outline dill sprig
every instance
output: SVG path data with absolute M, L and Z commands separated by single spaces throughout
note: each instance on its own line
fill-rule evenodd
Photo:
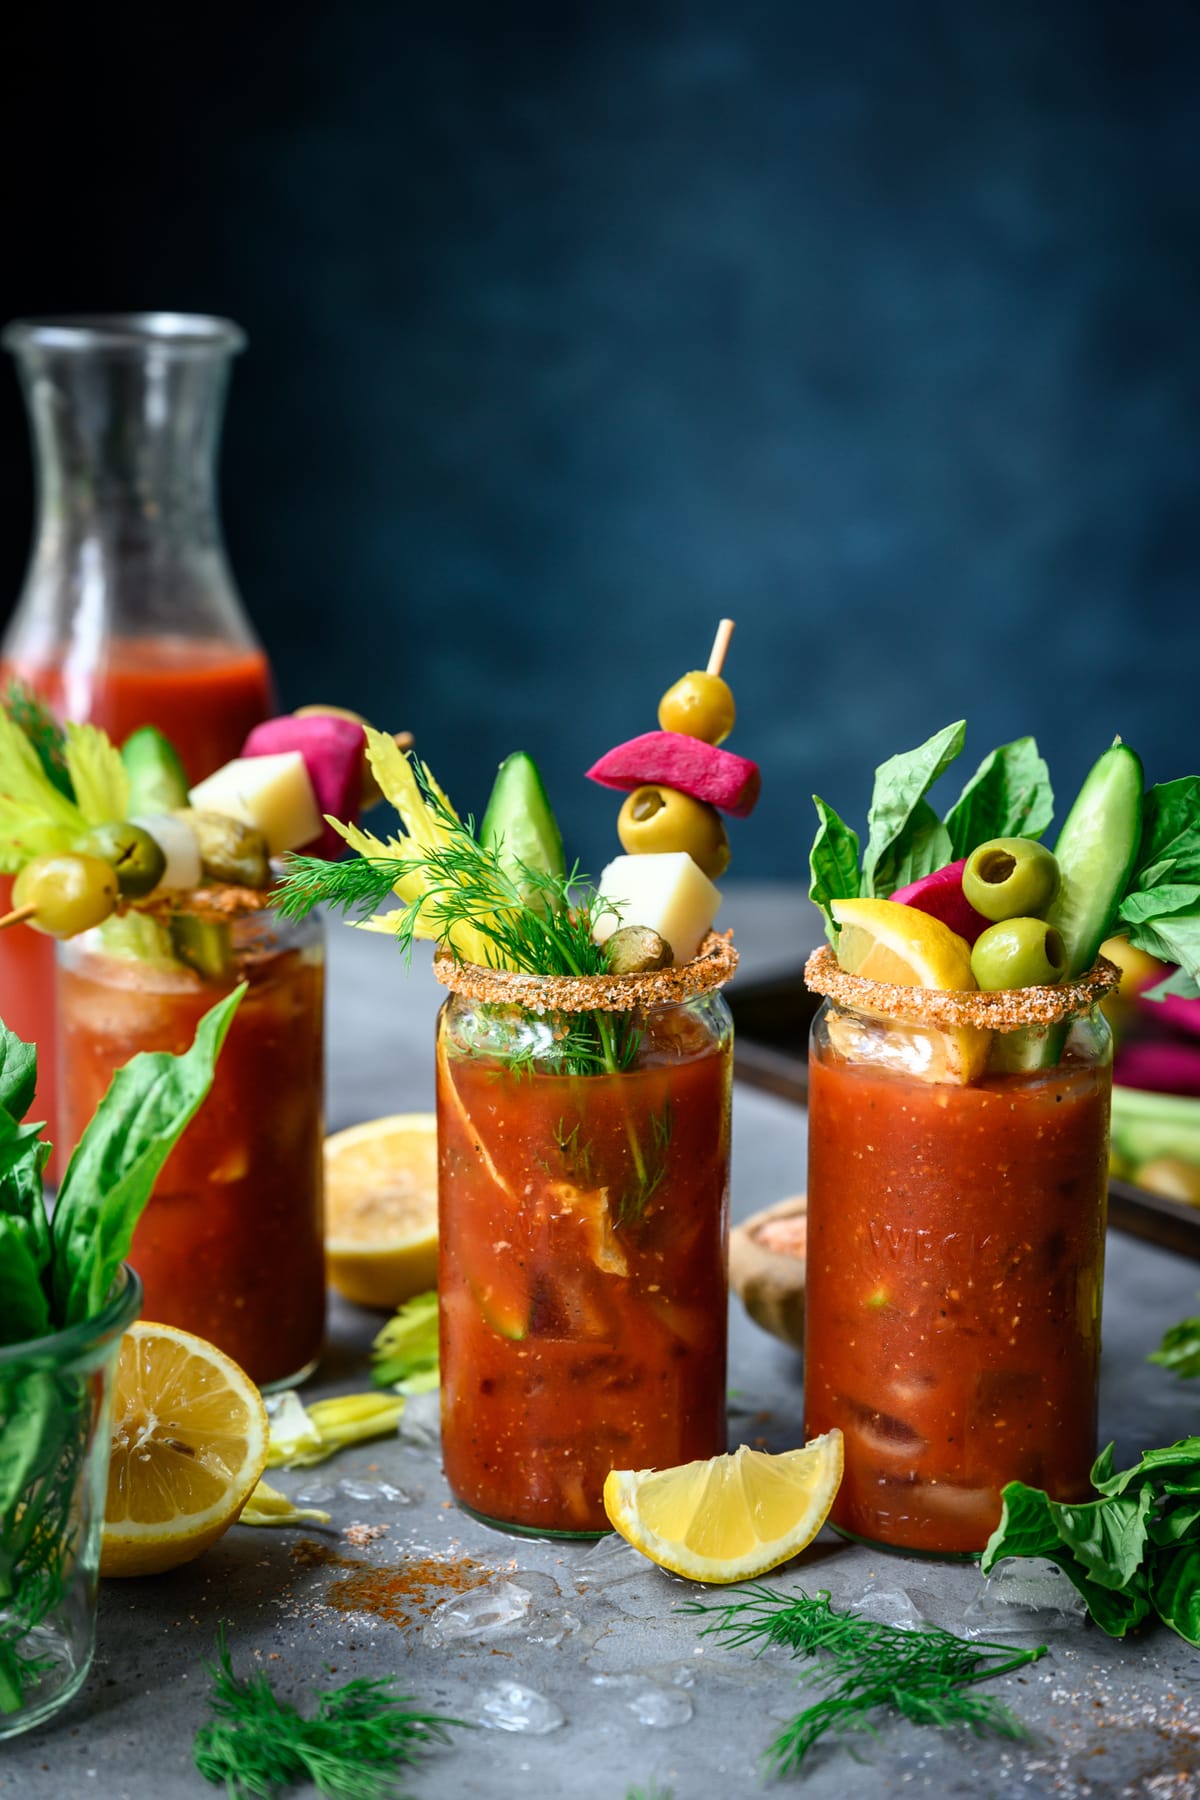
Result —
M 681 1611 L 718 1615 L 700 1634 L 717 1636 L 730 1647 L 754 1644 L 759 1652 L 773 1644 L 787 1647 L 794 1656 L 827 1656 L 833 1665 L 813 1679 L 823 1696 L 791 1719 L 763 1755 L 770 1771 L 780 1776 L 796 1772 L 813 1746 L 829 1731 L 875 1731 L 870 1715 L 885 1707 L 913 1722 L 945 1728 L 963 1725 L 978 1734 L 989 1732 L 1014 1740 L 1028 1736 L 1027 1729 L 1000 1700 L 972 1693 L 973 1684 L 1005 1674 L 1043 1657 L 1046 1646 L 1030 1650 L 984 1642 L 968 1642 L 936 1626 L 911 1632 L 832 1609 L 830 1593 L 782 1592 L 754 1582 L 730 1602 L 717 1606 L 687 1601 Z
M 210 1701 L 213 1717 L 197 1732 L 194 1749 L 195 1766 L 208 1781 L 225 1785 L 228 1800 L 269 1800 L 293 1783 L 311 1781 L 326 1800 L 387 1800 L 396 1794 L 397 1768 L 414 1764 L 429 1745 L 449 1743 L 449 1727 L 466 1725 L 464 1721 L 410 1711 L 410 1698 L 392 1693 L 392 1679 L 357 1679 L 317 1695 L 316 1714 L 306 1719 L 289 1702 L 278 1699 L 263 1673 L 236 1678 L 222 1630 L 218 1637 L 217 1660 L 206 1665 L 214 1681 Z
M 62 726 L 37 694 L 23 682 L 13 679 L 8 683 L 0 702 L 12 721 L 21 731 L 37 756 L 46 777 L 64 798 L 74 803 L 75 795 L 65 756 L 66 735 Z

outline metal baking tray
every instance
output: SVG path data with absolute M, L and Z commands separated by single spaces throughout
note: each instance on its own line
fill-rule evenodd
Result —
M 740 1080 L 804 1107 L 808 1101 L 807 1045 L 810 1025 L 820 1000 L 805 987 L 801 971 L 766 980 L 732 985 L 727 994 L 735 1022 L 735 1074 Z M 1116 1229 L 1200 1261 L 1200 1210 L 1143 1190 L 1124 1180 L 1112 1179 L 1109 1190 L 1109 1223 Z

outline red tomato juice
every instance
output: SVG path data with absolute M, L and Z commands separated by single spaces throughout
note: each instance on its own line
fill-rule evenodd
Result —
M 811 1062 L 805 1408 L 807 1437 L 839 1426 L 845 1436 L 845 1474 L 830 1521 L 849 1534 L 878 1544 L 940 1554 L 978 1553 L 999 1521 L 1003 1484 L 1018 1478 L 1065 1502 L 1089 1497 L 1094 1454 L 1106 1205 L 1110 1067 L 1064 1063 L 1045 1072 L 1000 1075 L 953 1087 L 814 1051 Z
M 76 671 L 67 660 L 43 661 L 19 657 L 0 660 L 0 688 L 15 677 L 37 692 L 60 718 L 99 724 L 117 743 L 142 724 L 156 724 L 177 748 L 191 783 L 237 755 L 250 729 L 271 713 L 274 692 L 264 653 L 211 640 L 165 637 L 108 640 L 100 664 Z M 39 1088 L 29 1117 L 48 1121 L 52 1138 L 57 1132 L 53 990 L 54 946 L 50 938 L 17 926 L 0 933 L 0 1018 L 23 1039 L 39 1046 Z M 9 910 L 11 880 L 0 879 L 0 909 Z

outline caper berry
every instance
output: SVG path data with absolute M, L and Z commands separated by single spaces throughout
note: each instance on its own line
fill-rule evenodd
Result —
M 137 900 L 149 894 L 158 886 L 166 870 L 166 855 L 154 837 L 143 828 L 128 821 L 112 821 L 95 826 L 79 842 L 77 847 L 84 854 L 101 858 L 113 868 L 121 897 Z
M 1016 989 L 1058 983 L 1066 970 L 1066 952 L 1063 940 L 1057 929 L 1036 918 L 1024 917 L 998 922 L 981 933 L 971 951 L 971 969 L 980 990 L 989 991 Z
M 70 937 L 99 925 L 114 912 L 118 897 L 117 876 L 108 862 L 94 855 L 65 853 L 36 856 L 21 869 L 12 886 L 14 907 L 34 906 L 34 915 L 26 922 L 35 929 L 57 938 Z
M 618 815 L 618 833 L 623 847 L 629 855 L 686 852 L 709 878 L 716 881 L 728 866 L 731 855 L 722 819 L 713 807 L 667 786 L 645 785 L 629 793 Z
M 722 677 L 697 670 L 685 674 L 664 694 L 658 709 L 658 721 L 663 730 L 685 734 L 714 745 L 721 744 L 733 729 L 736 714 L 731 690 Z
M 969 904 L 985 918 L 997 922 L 1013 918 L 1043 916 L 1057 893 L 1060 876 L 1056 858 L 1045 847 L 1029 839 L 1011 837 L 993 839 L 977 847 L 967 858 L 962 877 L 962 891 Z
M 612 975 L 625 975 L 649 972 L 668 967 L 673 961 L 673 949 L 657 931 L 645 926 L 626 926 L 620 928 L 610 936 L 605 947 L 608 970 Z

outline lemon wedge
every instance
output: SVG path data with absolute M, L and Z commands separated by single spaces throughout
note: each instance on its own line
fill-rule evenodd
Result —
M 375 1119 L 332 1135 L 325 1141 L 326 1256 L 329 1281 L 341 1295 L 365 1307 L 393 1310 L 408 1299 L 437 1285 L 437 1120 L 433 1114 L 404 1114 Z
M 840 928 L 837 949 L 838 963 L 846 972 L 870 980 L 904 986 L 963 992 L 978 988 L 971 969 L 969 944 L 942 921 L 916 908 L 887 900 L 870 899 L 843 899 L 831 901 L 831 911 Z M 916 1033 L 921 1038 L 920 1074 L 922 1079 L 959 1085 L 974 1081 L 984 1072 L 991 1044 L 991 1033 L 976 1026 L 963 1025 L 953 1029 L 922 1025 Z
M 606 1513 L 615 1530 L 660 1567 L 700 1581 L 725 1584 L 756 1577 L 787 1561 L 810 1543 L 826 1519 L 844 1471 L 842 1433 L 835 1429 L 796 1450 L 773 1455 L 741 1447 L 735 1452 L 665 1470 L 611 1470 L 602 1494 Z
M 139 1321 L 122 1340 L 115 1380 L 111 1452 L 99 1572 L 104 1576 L 142 1576 L 158 1573 L 195 1558 L 234 1523 L 263 1473 L 268 1449 L 268 1418 L 259 1391 L 236 1363 L 208 1341 L 173 1327 Z

